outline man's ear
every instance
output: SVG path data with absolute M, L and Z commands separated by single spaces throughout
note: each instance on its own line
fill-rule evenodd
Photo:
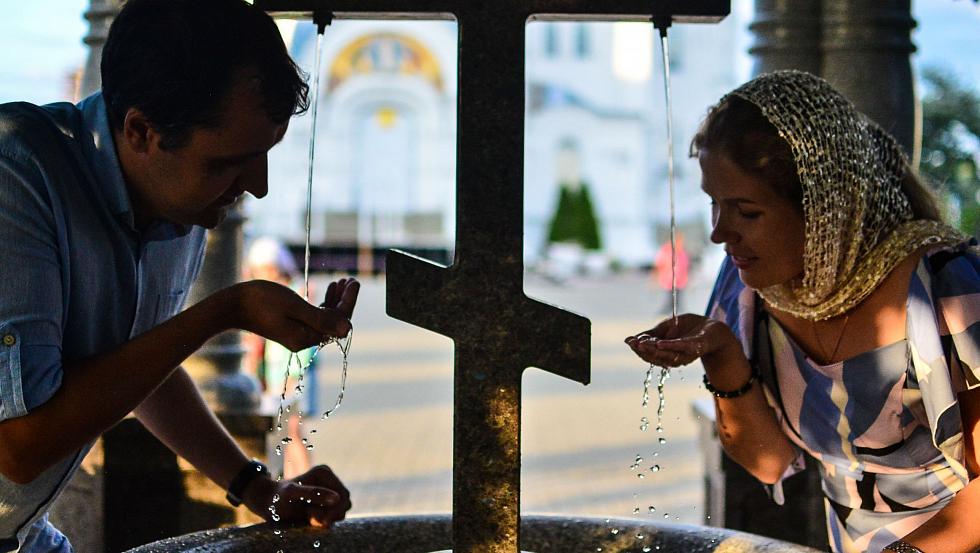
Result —
M 150 149 L 151 145 L 158 145 L 160 137 L 158 132 L 154 129 L 149 120 L 142 111 L 131 106 L 127 111 L 123 122 L 122 135 L 123 139 L 132 150 L 137 153 L 145 153 Z

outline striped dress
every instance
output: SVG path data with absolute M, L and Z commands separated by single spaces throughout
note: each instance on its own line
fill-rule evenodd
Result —
M 906 338 L 834 364 L 822 365 L 811 359 L 773 319 L 756 312 L 756 294 L 741 283 L 736 269 L 727 259 L 721 270 L 708 308 L 711 317 L 725 322 L 734 330 L 750 359 L 768 358 L 772 368 L 763 370 L 766 396 L 788 438 L 800 449 L 818 460 L 825 500 L 827 527 L 832 551 L 843 553 L 874 552 L 912 531 L 946 505 L 969 481 L 964 459 L 962 426 L 955 394 L 980 384 L 980 258 L 964 248 L 931 252 L 923 257 L 911 279 L 908 296 Z M 752 339 L 757 330 L 768 337 L 768 355 L 752 355 L 759 347 Z M 783 478 L 801 470 L 801 457 Z M 781 487 L 777 484 L 774 497 L 781 501 Z

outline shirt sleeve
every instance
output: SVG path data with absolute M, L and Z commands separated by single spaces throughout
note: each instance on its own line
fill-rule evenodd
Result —
M 46 402 L 60 386 L 62 377 L 61 353 L 63 304 L 62 267 L 59 245 L 59 232 L 51 202 L 47 194 L 43 174 L 34 164 L 0 152 L 0 271 L 0 420 L 23 416 L 32 409 Z

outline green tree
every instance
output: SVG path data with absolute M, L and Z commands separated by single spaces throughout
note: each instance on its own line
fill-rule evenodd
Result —
M 601 250 L 601 243 L 597 221 L 587 184 L 583 182 L 576 186 L 570 186 L 563 183 L 559 188 L 559 196 L 555 213 L 549 224 L 548 239 L 549 243 L 563 242 L 568 243 L 576 243 L 586 250 Z
M 923 75 L 926 90 L 922 100 L 923 118 L 922 152 L 920 172 L 935 185 L 940 196 L 951 208 L 952 215 L 959 220 L 952 220 L 962 231 L 975 236 L 980 229 L 980 182 L 978 178 L 978 164 L 980 160 L 980 94 L 962 83 L 954 75 L 943 69 L 932 67 L 924 70 Z

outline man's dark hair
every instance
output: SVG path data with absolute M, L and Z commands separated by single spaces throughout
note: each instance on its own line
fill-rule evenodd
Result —
M 102 89 L 112 129 L 121 130 L 128 108 L 137 108 L 145 114 L 152 125 L 163 137 L 161 148 L 172 149 L 185 145 L 194 129 L 214 127 L 220 124 L 225 100 L 243 69 L 254 69 L 258 76 L 262 104 L 272 120 L 285 123 L 292 115 L 304 112 L 308 106 L 306 77 L 290 57 L 274 22 L 267 14 L 242 0 L 128 0 L 110 28 L 101 63 Z

